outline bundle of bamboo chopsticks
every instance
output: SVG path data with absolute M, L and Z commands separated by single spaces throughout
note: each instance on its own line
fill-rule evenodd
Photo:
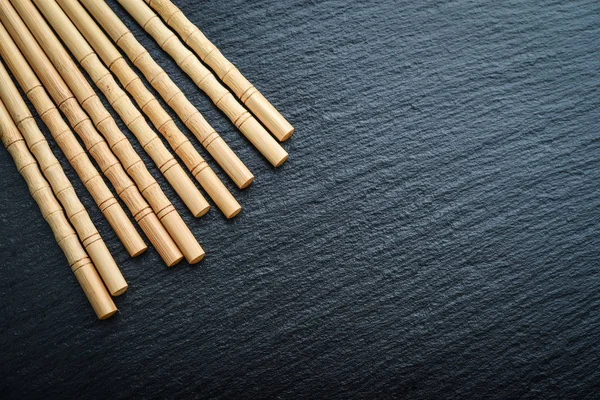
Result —
M 168 266 L 173 266 L 185 257 L 189 263 L 198 263 L 204 256 L 204 251 L 158 184 L 76 64 L 76 59 L 195 217 L 204 215 L 210 206 L 174 155 L 175 153 L 225 216 L 230 219 L 240 212 L 241 206 L 146 86 L 144 79 L 156 90 L 219 165 L 240 189 L 249 186 L 254 176 L 103 0 L 0 0 L 0 136 L 66 256 L 71 268 L 98 317 L 105 320 L 117 311 L 112 298 L 126 292 L 128 285 L 27 106 L 18 88 L 18 84 L 130 255 L 135 257 L 147 250 L 147 245 L 103 178 L 107 178 L 141 229 Z M 294 129 L 265 98 L 174 4 L 167 0 L 117 0 L 125 9 L 214 103 L 273 166 L 280 166 L 289 156 L 278 142 L 289 138 Z M 131 67 L 123 55 L 141 72 L 143 78 Z M 170 149 L 164 145 L 159 133 L 167 140 Z M 95 160 L 101 172 L 96 169 L 89 156 Z M 75 135 L 82 139 L 84 150 Z

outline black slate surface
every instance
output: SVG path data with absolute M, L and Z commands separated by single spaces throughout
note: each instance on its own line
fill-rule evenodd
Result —
M 243 214 L 228 222 L 216 210 L 195 221 L 153 167 L 152 171 L 208 253 L 202 264 L 165 269 L 154 250 L 130 260 L 71 168 L 62 162 L 130 284 L 130 290 L 116 302 L 121 312 L 109 321 L 97 321 L 6 151 L 0 151 L 0 263 L 0 398 L 512 398 L 598 398 L 600 387 L 600 161 L 600 4 L 596 1 L 356 1 L 176 1 L 184 11 L 295 125 L 297 132 L 285 145 L 291 159 L 279 169 L 272 169 L 212 104 L 113 0 L 114 8 L 257 177 L 249 190 L 239 191 L 215 168 L 243 205 Z

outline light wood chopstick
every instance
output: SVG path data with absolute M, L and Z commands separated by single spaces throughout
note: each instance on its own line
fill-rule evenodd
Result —
M 160 66 L 156 62 L 105 2 L 93 0 L 92 1 L 82 0 L 81 2 L 95 19 L 104 29 L 121 50 L 125 53 L 132 63 L 141 71 L 148 81 L 167 103 L 172 108 L 205 148 L 240 189 L 248 187 L 254 178 L 252 174 L 214 129 L 210 125 Z
M 74 131 L 81 137 L 86 148 L 98 164 L 103 173 L 112 183 L 119 196 L 124 202 L 148 238 L 155 247 L 167 266 L 172 266 L 181 261 L 183 255 L 175 243 L 143 197 L 134 183 L 126 173 L 102 137 L 97 131 L 52 64 L 35 41 L 28 32 L 22 36 L 16 35 L 20 49 L 5 28 L 4 23 L 10 27 L 21 25 L 22 21 L 0 11 L 0 44 L 0 54 L 7 64 L 29 98 L 34 104 L 39 103 L 39 107 L 44 107 L 48 102 L 44 91 L 32 70 L 32 66 L 59 108 L 67 118 Z M 28 63 L 21 51 L 22 50 L 31 64 Z M 0 7 L 4 4 L 0 1 Z
M 205 92 L 217 107 L 226 114 L 231 121 L 254 146 L 273 166 L 277 167 L 284 163 L 289 155 L 281 146 L 263 127 L 216 78 L 200 61 L 161 20 L 143 0 L 117 0 L 145 31 L 151 35 L 159 45 L 163 49 L 175 60 L 178 65 L 195 83 L 201 90 Z M 104 0 L 93 0 L 100 2 Z
M 107 220 L 131 256 L 136 256 L 143 253 L 147 248 L 145 243 L 104 181 L 71 131 L 35 76 L 32 72 L 28 79 L 32 84 L 27 93 L 30 100 L 43 121 L 49 129 L 54 139 L 77 174 Z M 7 94 L 6 96 L 15 98 L 21 94 L 0 62 L 0 91 Z
M 66 257 L 70 267 L 99 319 L 105 319 L 115 314 L 117 309 L 112 299 L 103 284 L 92 262 L 83 248 L 75 232 L 67 220 L 59 203 L 55 197 L 50 186 L 43 176 L 35 160 L 13 122 L 4 104 L 0 100 L 0 135 L 3 145 L 11 155 L 19 172 L 23 177 L 27 184 L 31 194 L 52 231 L 56 240 Z
M 33 117 L 18 91 L 11 91 L 8 87 L 8 73 L 0 62 L 0 98 L 4 104 L 5 109 L 18 129 L 16 134 L 20 132 L 31 152 L 37 161 L 43 174 L 50 185 L 56 197 L 62 205 L 69 220 L 111 294 L 117 296 L 125 292 L 128 286 L 122 274 L 103 240 L 76 193 L 71 183 L 65 174 L 60 164 L 52 152 L 44 136 L 38 127 Z
M 172 119 L 134 71 L 109 39 L 85 10 L 76 0 L 68 1 L 57 1 L 62 8 L 103 61 L 117 77 L 125 90 L 129 92 L 143 112 L 148 116 L 154 125 L 168 141 L 170 145 L 223 213 L 228 218 L 232 218 L 241 211 L 241 207 L 229 191 L 194 147 L 190 141 L 179 129 Z M 52 4 L 56 7 L 56 0 L 35 1 L 43 12 L 42 3 L 44 8 L 53 8 Z
M 178 7 L 169 0 L 143 0 L 155 10 L 168 25 L 176 31 L 184 42 L 193 49 L 203 62 L 207 64 L 217 75 L 273 134 L 279 141 L 285 141 L 293 134 L 294 128 L 273 106 L 241 73 L 218 49 L 183 13 Z
M 189 263 L 196 263 L 203 259 L 205 253 L 179 214 L 164 194 L 156 181 L 148 171 L 128 140 L 119 129 L 109 112 L 105 108 L 101 101 L 54 34 L 45 22 L 37 19 L 33 20 L 32 13 L 38 11 L 23 7 L 26 2 L 12 1 L 27 25 L 20 25 L 17 35 L 21 36 L 33 34 L 83 108 L 87 111 L 95 125 L 105 138 L 113 151 L 138 186 L 141 192 L 149 203 Z M 16 11 L 8 4 L 6 0 L 2 0 L 2 15 L 10 15 L 19 18 Z
M 201 216 L 207 213 L 210 207 L 206 200 L 175 158 L 165 146 L 159 137 L 148 124 L 143 116 L 114 79 L 111 73 L 104 65 L 83 37 L 62 10 L 55 2 L 45 0 L 36 2 L 37 6 L 74 57 L 86 71 L 94 83 L 106 97 L 113 108 L 120 116 L 127 127 L 136 137 L 144 149 L 150 156 L 167 180 L 195 217 Z M 43 23 L 43 17 L 38 13 L 30 0 L 15 0 L 19 5 L 19 9 L 27 10 L 32 24 L 37 26 Z

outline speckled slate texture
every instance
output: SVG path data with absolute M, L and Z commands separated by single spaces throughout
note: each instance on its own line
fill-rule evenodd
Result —
M 0 398 L 337 398 L 541 398 L 598 399 L 600 380 L 600 4 L 596 1 L 349 1 L 216 1 L 176 1 L 184 11 L 294 124 L 298 132 L 284 145 L 291 157 L 282 168 L 272 169 L 211 103 L 113 0 L 111 5 L 257 177 L 250 189 L 240 192 L 215 168 L 245 208 L 240 216 L 228 222 L 215 210 L 195 221 L 153 167 L 152 171 L 208 253 L 202 264 L 165 269 L 154 250 L 131 260 L 62 156 L 56 152 L 131 285 L 129 291 L 116 301 L 121 312 L 109 321 L 97 321 L 6 151 L 0 151 L 0 300 Z

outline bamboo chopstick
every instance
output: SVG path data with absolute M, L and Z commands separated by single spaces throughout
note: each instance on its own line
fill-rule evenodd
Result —
M 60 205 L 55 197 L 49 184 L 44 178 L 28 148 L 13 122 L 4 104 L 0 101 L 0 136 L 4 146 L 11 155 L 19 172 L 25 180 L 32 196 L 38 205 L 43 216 L 51 228 L 57 242 L 63 251 L 68 261 L 70 267 L 99 319 L 106 319 L 116 313 L 117 309 L 96 271 L 92 262 L 81 245 L 76 234 L 66 218 Z
M 143 0 L 155 10 L 168 25 L 176 31 L 184 42 L 193 49 L 203 62 L 207 64 L 217 75 L 236 95 L 280 141 L 286 141 L 295 130 L 291 125 L 271 104 L 240 72 L 196 26 L 186 18 L 182 11 L 169 0 Z
M 122 86 L 131 94 L 141 109 L 169 142 L 171 146 L 226 217 L 231 219 L 241 211 L 240 205 L 193 146 L 187 137 L 182 133 L 169 115 L 154 96 L 145 86 L 137 74 L 129 65 L 109 39 L 85 10 L 76 0 L 58 0 L 58 2 L 88 42 L 104 62 L 118 78 Z M 43 3 L 46 7 L 50 7 L 47 3 L 55 3 L 56 0 L 47 0 L 40 2 L 36 0 L 36 4 Z
M 23 68 L 17 79 L 29 82 L 28 86 L 21 85 L 44 122 L 49 129 L 55 140 L 76 172 L 130 255 L 136 256 L 144 252 L 147 248 L 145 243 L 104 181 L 73 134 L 33 73 L 28 67 Z M 15 97 L 20 96 L 19 91 L 2 65 L 0 63 L 0 84 L 2 92 L 6 92 L 8 97 Z M 10 68 L 19 71 L 18 66 Z M 6 63 L 11 66 L 10 60 Z M 0 29 L 4 29 L 1 25 Z
M 164 50 L 176 61 L 179 66 L 195 83 L 201 90 L 205 92 L 217 107 L 226 114 L 231 121 L 273 166 L 277 167 L 284 163 L 289 155 L 281 146 L 263 127 L 216 78 L 161 20 L 143 0 L 117 0 L 147 33 L 151 35 L 160 46 Z M 100 2 L 104 0 L 96 0 Z
M 128 286 L 121 272 L 80 200 L 58 161 L 52 152 L 44 136 L 38 127 L 33 117 L 18 91 L 14 92 L 8 88 L 8 80 L 3 78 L 9 75 L 0 62 L 0 98 L 18 130 L 15 134 L 20 133 L 37 161 L 43 174 L 50 185 L 56 197 L 62 205 L 69 220 L 111 294 L 117 296 L 125 292 Z
M 92 49 L 62 10 L 55 2 L 45 0 L 36 2 L 37 6 L 74 56 L 84 68 L 95 84 L 104 94 L 109 102 L 125 123 L 128 128 L 136 137 L 145 150 L 153 160 L 159 169 L 196 218 L 207 213 L 210 206 L 178 162 L 147 123 L 142 115 L 114 79 L 111 73 L 102 63 Z M 38 25 L 43 24 L 43 17 L 35 10 L 35 6 L 28 0 L 17 0 L 20 8 L 27 9 L 33 24 Z
M 103 135 L 129 174 L 134 180 L 173 239 L 185 256 L 189 263 L 198 263 L 204 256 L 204 251 L 178 213 L 164 194 L 156 181 L 149 172 L 127 139 L 118 128 L 115 122 L 89 84 L 45 22 L 32 17 L 32 10 L 23 6 L 24 2 L 13 0 L 13 4 L 19 11 L 28 26 L 15 24 L 18 31 L 14 36 L 25 36 L 33 34 L 61 75 L 81 105 L 87 112 L 98 129 Z M 6 0 L 2 0 L 2 15 L 9 15 L 15 19 L 19 18 L 16 11 L 8 4 Z M 31 29 L 31 34 L 27 28 Z
M 176 113 L 239 188 L 245 188 L 253 181 L 254 177 L 251 173 L 213 128 L 207 122 L 166 73 L 155 61 L 106 3 L 94 0 L 81 0 L 87 9 L 104 29 L 115 43 L 120 47 L 131 61 L 144 75 L 149 82 Z
M 102 102 L 79 68 L 80 64 L 194 216 L 204 215 L 210 206 L 174 155 L 178 156 L 228 219 L 240 213 L 241 206 L 171 117 L 120 53 L 120 48 L 220 165 L 239 188 L 246 188 L 254 179 L 253 175 L 103 0 L 0 0 L 0 139 L 11 155 L 94 310 L 100 320 L 108 318 L 118 310 L 111 297 L 125 293 L 128 285 L 31 112 L 25 98 L 29 99 L 68 161 L 131 256 L 136 256 L 147 250 L 146 244 L 88 156 L 89 152 L 167 265 L 172 267 L 185 257 L 191 264 L 202 261 L 205 252 Z M 289 155 L 277 140 L 286 141 L 295 130 L 273 106 L 170 0 L 117 0 L 124 8 L 230 120 L 259 152 L 276 168 L 285 162 Z M 168 141 L 170 148 L 164 145 L 158 132 Z M 84 143 L 81 147 L 75 132 Z
M 0 53 L 32 102 L 44 103 L 43 90 L 39 90 L 40 86 L 31 69 L 33 67 L 52 97 L 71 125 L 84 142 L 85 147 L 95 160 L 104 174 L 111 182 L 146 235 L 155 247 L 167 266 L 172 266 L 178 263 L 183 257 L 182 253 L 122 167 L 104 140 L 96 130 L 94 126 L 49 60 L 27 30 L 23 36 L 15 35 L 20 47 L 31 64 L 28 64 L 24 57 L 4 26 L 0 23 Z M 23 25 L 21 20 L 3 12 L 0 12 L 0 20 L 9 27 Z M 0 11 L 4 3 L 0 0 Z

